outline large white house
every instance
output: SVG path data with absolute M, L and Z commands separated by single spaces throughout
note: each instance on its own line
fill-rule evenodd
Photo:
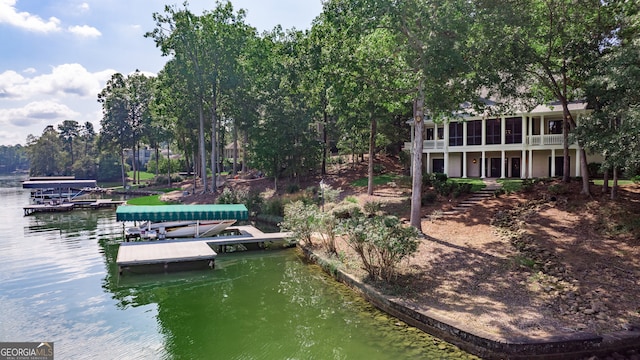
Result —
M 424 170 L 428 173 L 444 173 L 451 177 L 529 178 L 563 176 L 563 141 L 562 128 L 563 110 L 560 104 L 538 106 L 530 112 L 501 116 L 468 116 L 455 119 L 443 124 L 438 124 L 426 119 L 424 124 L 423 157 Z M 570 144 L 569 160 L 571 172 L 570 176 L 581 176 L 580 155 L 577 144 Z M 590 112 L 585 103 L 571 103 L 568 108 L 576 121 L 580 122 L 582 117 Z M 405 143 L 405 150 L 411 152 L 414 139 L 413 122 L 410 122 L 412 127 L 412 143 Z

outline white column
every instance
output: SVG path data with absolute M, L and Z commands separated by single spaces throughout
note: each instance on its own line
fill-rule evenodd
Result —
M 481 169 L 481 178 L 486 178 L 486 168 L 485 151 L 483 150 L 482 152 L 480 165 Z M 484 120 L 483 121 L 484 123 Z M 483 138 L 484 140 L 484 137 Z
M 522 114 L 521 125 L 522 133 L 521 142 L 523 146 L 524 147 L 526 143 L 526 130 L 527 124 L 526 117 L 523 115 Z
M 430 158 L 431 153 L 429 152 L 426 153 L 427 157 L 426 172 L 428 173 L 432 173 L 432 171 L 431 156 Z
M 463 178 L 467 178 L 467 165 L 468 167 L 467 160 L 467 152 L 465 151 L 463 151 L 462 168 L 462 176 Z
M 522 149 L 521 151 L 520 164 L 520 170 L 519 168 L 520 173 L 520 177 L 521 179 L 525 179 L 526 177 L 526 166 L 527 162 L 526 157 L 526 150 Z
M 503 116 L 498 119 L 500 119 L 501 137 L 501 143 L 503 146 L 506 142 L 506 121 L 504 116 Z
M 528 139 L 532 139 L 531 138 L 533 135 L 533 116 L 529 116 L 528 118 L 529 118 L 527 129 L 527 135 Z M 530 140 L 526 145 L 531 145 L 531 144 Z
M 545 135 L 544 128 L 544 115 L 542 115 L 540 119 L 540 145 L 544 145 L 544 133 Z
M 502 150 L 501 153 L 501 178 L 505 178 L 506 176 L 505 172 L 507 164 L 506 159 L 506 154 L 504 150 Z M 503 139 L 504 141 L 504 136 Z
M 464 121 L 462 122 L 463 126 L 463 146 L 467 147 L 467 136 L 468 132 L 467 128 L 468 122 L 466 121 Z
M 447 149 L 444 153 L 444 173 L 448 175 L 446 176 L 449 176 L 449 170 L 448 172 L 449 166 L 449 154 Z
M 555 149 L 551 149 L 551 172 L 550 176 L 553 177 L 557 176 L 556 175 L 555 162 Z
M 482 127 L 481 132 L 482 136 L 481 145 L 484 146 L 486 145 L 486 118 L 483 118 L 482 121 Z
M 528 178 L 533 178 L 533 172 L 532 174 L 533 168 L 533 150 L 530 149 L 529 151 L 528 164 Z
M 575 151 L 576 154 L 575 159 L 575 176 L 581 176 L 581 165 L 580 167 L 581 161 L 581 154 L 578 148 Z

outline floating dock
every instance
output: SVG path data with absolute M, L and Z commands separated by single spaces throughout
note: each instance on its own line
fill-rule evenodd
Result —
M 63 202 L 61 203 L 52 201 L 48 203 L 31 205 L 23 207 L 24 215 L 30 215 L 37 212 L 63 212 L 72 210 L 76 208 L 83 208 L 98 209 L 111 207 L 115 207 L 124 203 L 124 201 L 121 201 L 109 199 L 95 199 L 93 200 L 72 200 L 69 202 Z
M 166 271 L 185 268 L 188 262 L 199 267 L 207 266 L 213 268 L 217 253 L 213 250 L 213 246 L 224 251 L 227 246 L 250 244 L 257 244 L 264 247 L 266 243 L 284 242 L 291 237 L 291 233 L 265 233 L 252 226 L 235 226 L 228 229 L 237 229 L 241 235 L 232 235 L 203 238 L 171 239 L 139 242 L 125 242 L 120 244 L 116 261 L 121 275 L 125 270 L 134 272 L 138 269 L 142 271 L 152 268 L 156 270 L 161 269 Z

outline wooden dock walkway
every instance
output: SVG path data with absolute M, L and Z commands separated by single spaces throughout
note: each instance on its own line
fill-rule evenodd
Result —
M 214 260 L 217 255 L 211 246 L 219 246 L 256 243 L 264 243 L 278 241 L 283 241 L 290 237 L 292 233 L 265 233 L 252 226 L 235 226 L 228 229 L 238 229 L 241 235 L 234 235 L 200 238 L 171 239 L 139 242 L 121 242 L 118 252 L 116 262 L 121 274 L 125 270 L 131 270 L 132 268 L 153 265 L 159 266 L 166 270 L 170 269 L 170 264 L 199 263 L 206 261 L 208 266 L 213 268 Z
M 103 208 L 114 207 L 126 203 L 122 201 L 110 199 L 88 199 L 86 200 L 73 200 L 69 202 L 55 203 L 47 203 L 30 205 L 23 207 L 24 214 L 25 216 L 40 212 L 64 212 L 79 208 L 99 209 Z

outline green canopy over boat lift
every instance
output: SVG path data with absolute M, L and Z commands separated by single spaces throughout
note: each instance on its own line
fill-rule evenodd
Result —
M 119 206 L 116 211 L 116 217 L 117 221 L 149 221 L 153 222 L 172 221 L 214 220 L 248 220 L 248 210 L 244 204 L 209 204 L 207 205 L 153 205 L 135 206 L 133 205 Z

